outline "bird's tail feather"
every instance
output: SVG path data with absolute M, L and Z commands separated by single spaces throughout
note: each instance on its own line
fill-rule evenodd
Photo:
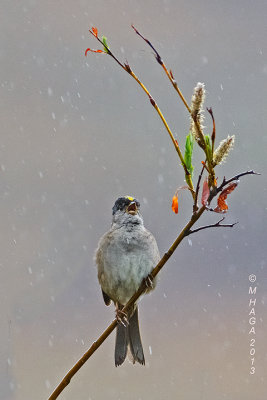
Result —
M 130 318 L 128 326 L 123 326 L 120 322 L 117 327 L 115 350 L 115 365 L 118 366 L 122 364 L 125 360 L 127 354 L 127 350 L 131 350 L 129 352 L 130 359 L 133 363 L 137 362 L 143 365 L 145 364 L 145 360 L 143 350 L 139 328 L 138 315 L 138 309 L 136 305 L 134 312 Z
M 115 365 L 116 367 L 122 364 L 124 361 L 126 357 L 127 353 L 128 342 L 128 338 L 127 327 L 126 327 L 120 323 L 119 322 L 116 329 L 116 333 L 115 354 Z
M 136 305 L 136 308 L 133 314 L 130 319 L 128 329 L 129 345 L 130 349 L 133 359 L 139 363 L 144 365 L 145 364 L 145 360 L 143 350 L 140 333 L 139 327 L 138 314 L 138 309 Z

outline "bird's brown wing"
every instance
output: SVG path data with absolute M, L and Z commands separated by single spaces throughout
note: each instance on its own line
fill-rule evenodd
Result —
M 104 301 L 107 306 L 110 305 L 111 301 L 110 297 L 102 290 L 103 297 Z

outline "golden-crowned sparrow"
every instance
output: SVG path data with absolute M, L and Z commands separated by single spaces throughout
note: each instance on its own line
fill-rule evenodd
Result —
M 101 286 L 105 304 L 108 305 L 113 301 L 116 307 L 118 316 L 120 311 L 132 296 L 136 292 L 143 280 L 147 278 L 152 270 L 160 259 L 159 251 L 155 238 L 144 226 L 143 219 L 139 211 L 140 203 L 135 199 L 129 196 L 125 196 L 118 199 L 113 207 L 113 216 L 111 229 L 103 235 L 99 242 L 95 258 L 98 269 L 98 278 Z M 121 365 L 124 361 L 128 352 L 130 360 L 134 363 L 136 361 L 141 364 L 145 364 L 145 360 L 140 336 L 138 318 L 138 310 L 136 304 L 127 314 L 127 324 L 120 317 L 117 327 L 115 350 L 115 366 Z M 152 286 L 155 287 L 155 279 Z

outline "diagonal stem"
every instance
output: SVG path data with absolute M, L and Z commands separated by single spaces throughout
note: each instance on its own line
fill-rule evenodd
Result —
M 92 355 L 100 346 L 107 338 L 117 326 L 117 319 L 114 319 L 108 327 L 101 335 L 91 346 L 69 371 L 64 377 L 48 399 L 49 400 L 55 400 L 64 389 L 70 382 L 72 378 Z M 190 229 L 200 217 L 205 210 L 205 206 L 202 206 L 197 213 L 193 215 L 191 219 L 183 229 L 177 238 L 167 252 L 163 256 L 159 262 L 152 271 L 150 275 L 154 278 L 160 271 L 174 252 L 180 243 L 188 233 Z M 131 298 L 125 306 L 123 307 L 122 312 L 127 312 L 143 293 L 147 288 L 145 281 L 143 281 L 138 290 Z

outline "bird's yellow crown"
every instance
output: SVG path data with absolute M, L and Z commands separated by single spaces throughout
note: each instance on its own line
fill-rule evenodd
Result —
M 130 196 L 126 196 L 124 197 L 131 201 L 135 200 L 134 199 L 134 198 Z

